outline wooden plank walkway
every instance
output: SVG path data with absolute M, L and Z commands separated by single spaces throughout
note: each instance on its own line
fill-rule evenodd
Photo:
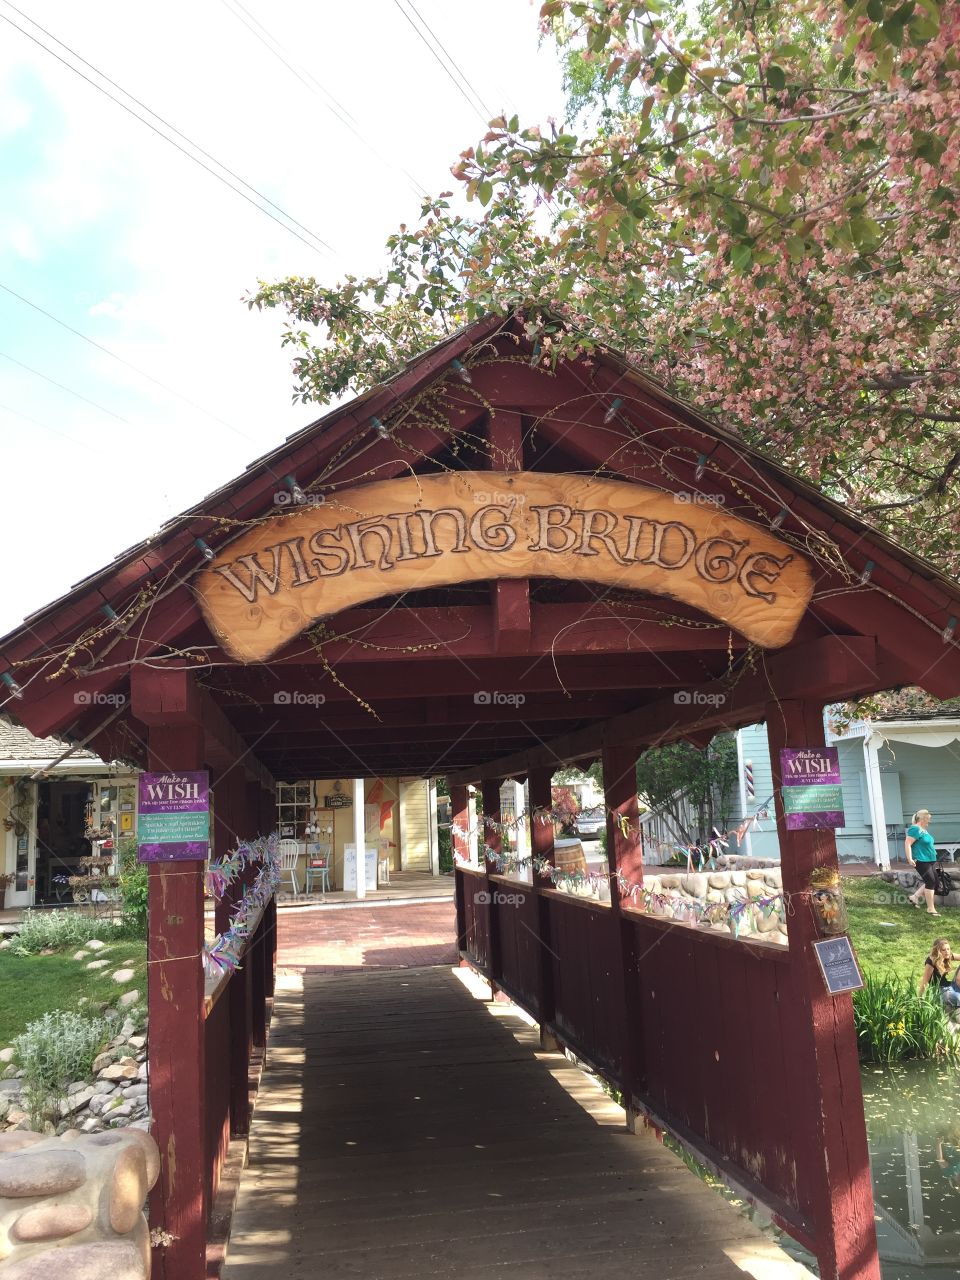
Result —
M 580 1277 L 727 1280 L 809 1280 L 809 1275 L 702 1183 L 653 1137 L 628 1134 L 622 1113 L 586 1075 L 560 1055 L 539 1054 L 539 1036 L 512 1007 L 479 1000 L 455 969 L 435 968 L 282 976 L 278 990 L 269 1050 L 223 1280 L 307 1280 L 356 1277 L 379 1280 L 437 1276 L 481 1280 L 539 1280 Z

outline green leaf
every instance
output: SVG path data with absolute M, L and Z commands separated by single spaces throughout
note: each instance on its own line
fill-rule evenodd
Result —
M 560 300 L 565 300 L 569 295 L 573 288 L 576 279 L 575 275 L 571 272 L 562 280 L 558 290 L 558 296 Z
M 477 196 L 482 206 L 486 206 L 492 197 L 493 191 L 492 183 L 488 181 L 481 181 L 477 187 Z
M 798 261 L 802 259 L 806 253 L 806 241 L 801 235 L 789 236 L 786 242 L 787 252 L 791 259 Z
M 767 82 L 774 90 L 780 90 L 784 88 L 786 84 L 786 75 L 782 68 L 775 64 L 771 63 L 768 67 L 767 72 Z
M 678 94 L 682 90 L 687 78 L 687 71 L 685 67 L 681 65 L 676 65 L 672 69 L 667 77 L 666 84 L 668 91 L 672 94 Z
M 738 244 L 731 250 L 731 264 L 737 271 L 746 272 L 751 267 L 753 259 L 752 249 L 750 245 L 746 244 Z
M 878 23 L 883 21 L 884 15 L 884 7 L 883 0 L 869 0 L 866 9 L 867 15 L 871 21 Z

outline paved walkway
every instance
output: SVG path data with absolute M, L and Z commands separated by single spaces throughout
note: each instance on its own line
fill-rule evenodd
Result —
M 401 906 L 382 905 L 370 908 L 328 909 L 321 908 L 282 912 L 278 918 L 278 969 L 300 973 L 348 971 L 363 966 L 369 968 L 390 968 L 452 964 L 457 962 L 455 911 L 453 901 Z
M 431 968 L 281 976 L 268 1055 L 223 1280 L 412 1280 L 426 1277 L 502 1280 L 635 1280 L 639 1276 L 667 1280 L 811 1279 L 652 1137 L 627 1134 L 622 1111 L 563 1056 L 539 1054 L 539 1037 L 511 1006 L 478 1001 L 461 970 Z

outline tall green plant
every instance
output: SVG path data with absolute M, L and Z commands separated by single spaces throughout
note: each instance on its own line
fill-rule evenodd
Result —
M 936 1059 L 960 1061 L 960 1028 L 952 1024 L 936 989 L 929 987 L 919 996 L 912 984 L 892 975 L 866 975 L 864 988 L 853 993 L 854 1016 L 861 1060 L 869 1062 L 888 1063 L 909 1059 Z
M 136 839 L 130 835 L 120 838 L 119 847 L 120 862 L 119 881 L 122 903 L 122 920 L 125 933 L 145 938 L 147 932 L 149 889 L 146 865 L 138 861 Z

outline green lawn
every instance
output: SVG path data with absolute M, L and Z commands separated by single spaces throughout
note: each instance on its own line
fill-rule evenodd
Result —
M 15 956 L 8 951 L 0 952 L 0 1047 L 4 1047 L 32 1021 L 47 1011 L 77 1009 L 80 998 L 84 995 L 92 1003 L 113 1002 L 132 985 L 139 990 L 144 1001 L 146 997 L 146 945 L 132 940 L 110 943 L 97 953 L 89 953 L 89 959 L 107 959 L 111 963 L 105 971 L 87 970 L 84 962 L 72 958 L 78 947 L 48 955 Z M 112 980 L 109 973 L 118 968 L 133 968 L 136 974 L 133 984 L 121 986 Z
M 850 932 L 861 966 L 865 973 L 881 974 L 890 972 L 914 982 L 919 981 L 924 961 L 934 940 L 941 936 L 949 938 L 956 954 L 960 954 L 960 910 L 937 905 L 941 918 L 934 919 L 909 904 L 902 890 L 878 877 L 846 877 L 842 883 L 850 924 Z

